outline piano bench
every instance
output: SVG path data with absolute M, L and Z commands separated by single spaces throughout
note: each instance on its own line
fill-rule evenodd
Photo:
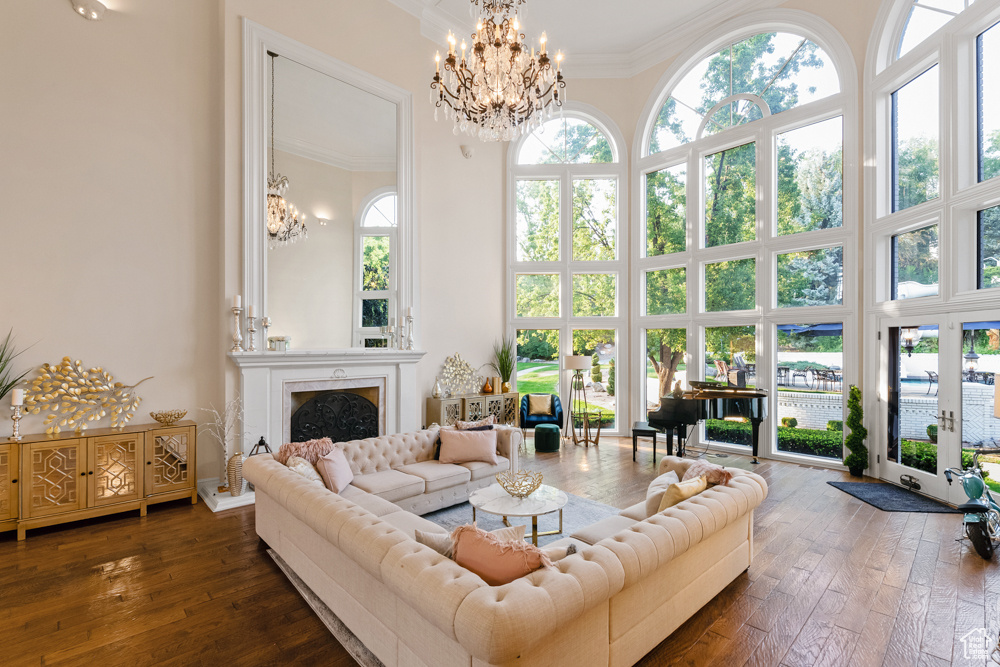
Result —
M 656 450 L 657 430 L 649 426 L 648 422 L 638 421 L 633 424 L 632 430 L 633 450 L 633 461 L 636 461 L 637 443 L 637 437 L 652 437 L 653 441 L 653 462 L 655 466 Z

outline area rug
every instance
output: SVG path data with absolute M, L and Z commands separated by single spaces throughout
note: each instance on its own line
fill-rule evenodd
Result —
M 541 546 L 569 536 L 575 531 L 602 519 L 617 515 L 620 510 L 593 500 L 567 493 L 568 499 L 567 505 L 563 509 L 563 530 L 561 534 L 540 536 L 538 541 Z M 449 530 L 472 522 L 472 506 L 467 502 L 423 515 L 423 517 Z M 502 517 L 477 511 L 476 517 L 478 526 L 485 530 L 492 530 L 503 527 Z M 538 518 L 538 532 L 558 529 L 559 525 L 558 511 L 550 514 L 542 515 Z M 531 532 L 531 517 L 509 517 L 511 525 L 526 525 L 526 538 Z
M 266 549 L 268 553 L 309 606 L 316 614 L 334 637 L 354 659 L 361 667 L 384 667 L 384 665 L 343 623 L 288 565 L 282 558 L 271 549 Z
M 886 483 L 840 482 L 829 481 L 827 483 L 883 511 L 892 512 L 949 513 L 961 513 L 949 506 L 901 487 Z

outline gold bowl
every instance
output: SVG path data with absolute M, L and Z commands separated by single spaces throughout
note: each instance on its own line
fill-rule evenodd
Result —
M 175 410 L 152 412 L 149 413 L 152 418 L 163 426 L 169 426 L 182 419 L 187 414 L 187 410 L 181 410 L 177 409 Z
M 515 473 L 508 471 L 504 471 L 497 474 L 496 478 L 501 487 L 508 493 L 513 496 L 519 498 L 525 498 L 535 491 L 541 486 L 543 478 L 542 472 L 536 473 L 526 470 L 522 470 Z

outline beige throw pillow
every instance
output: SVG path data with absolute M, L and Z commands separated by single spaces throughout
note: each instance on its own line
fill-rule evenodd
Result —
M 311 481 L 324 486 L 324 481 L 314 465 L 304 458 L 297 456 L 291 456 L 288 461 L 287 467 L 294 472 Z
M 354 475 L 344 451 L 341 447 L 336 447 L 317 461 L 317 468 L 327 488 L 338 494 L 342 491 L 353 481 Z
M 548 394 L 529 394 L 528 401 L 529 415 L 553 415 L 552 402 L 552 396 Z
M 660 512 L 700 493 L 707 488 L 707 482 L 706 477 L 702 476 L 693 479 L 672 484 L 668 487 L 663 496 L 659 507 L 657 511 Z
M 647 491 L 645 512 L 646 510 L 646 518 L 657 513 L 664 494 L 669 486 L 680 481 L 675 471 L 670 471 L 655 478 L 649 485 Z

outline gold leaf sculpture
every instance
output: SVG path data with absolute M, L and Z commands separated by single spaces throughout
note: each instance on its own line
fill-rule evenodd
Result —
M 59 433 L 63 427 L 72 428 L 78 433 L 87 428 L 89 422 L 97 421 L 111 414 L 111 427 L 121 431 L 132 417 L 142 399 L 133 390 L 150 377 L 132 385 L 115 382 L 113 377 L 101 367 L 85 369 L 81 361 L 73 361 L 68 357 L 64 357 L 59 365 L 43 364 L 38 372 L 38 376 L 27 383 L 29 387 L 25 397 L 26 410 L 32 414 L 38 414 L 43 410 L 52 412 L 45 417 L 46 434 L 53 435 Z

